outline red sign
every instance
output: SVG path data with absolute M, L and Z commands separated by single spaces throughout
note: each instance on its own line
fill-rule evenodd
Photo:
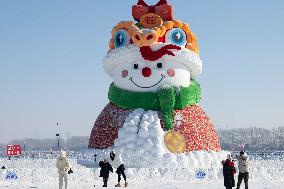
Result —
M 8 156 L 17 156 L 21 155 L 21 146 L 19 145 L 7 145 L 6 154 Z

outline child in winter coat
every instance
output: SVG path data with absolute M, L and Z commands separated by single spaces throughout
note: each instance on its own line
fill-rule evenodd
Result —
M 234 166 L 234 161 L 233 163 L 232 158 L 230 154 L 228 154 L 227 157 L 227 159 L 222 161 L 223 167 L 224 183 L 224 187 L 225 185 L 226 189 L 231 189 L 235 186 L 235 182 L 234 175 L 236 172 L 236 170 Z
M 121 175 L 123 176 L 125 183 L 125 187 L 129 186 L 128 185 L 128 184 L 126 180 L 126 176 L 124 170 L 125 172 L 125 168 L 122 162 L 122 160 L 120 154 L 118 154 L 116 155 L 113 151 L 111 152 L 110 153 L 110 163 L 111 163 L 113 167 L 117 169 L 116 172 L 118 175 L 118 184 L 115 185 L 115 187 L 121 187 L 120 180 L 121 182 Z
M 58 168 L 59 178 L 59 189 L 62 189 L 63 187 L 63 179 L 65 183 L 65 189 L 69 188 L 68 187 L 68 172 L 70 169 L 70 164 L 68 158 L 66 156 L 66 152 L 61 149 L 60 154 L 57 159 L 56 164 L 57 170 Z
M 109 176 L 109 172 L 113 172 L 113 168 L 112 167 L 107 160 L 108 159 L 104 159 L 104 160 L 99 162 L 99 166 L 101 167 L 100 173 L 100 177 L 103 177 L 103 181 L 104 183 L 103 187 L 107 187 L 107 183 Z

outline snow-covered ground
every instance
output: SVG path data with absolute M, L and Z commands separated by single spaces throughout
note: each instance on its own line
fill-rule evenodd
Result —
M 199 189 L 223 189 L 223 181 L 221 169 L 206 169 L 207 177 L 202 180 L 195 178 L 195 169 L 175 168 L 130 168 L 126 170 L 128 178 L 129 188 L 142 189 L 152 189 L 156 188 L 175 189 L 186 189 L 190 188 Z M 53 189 L 58 188 L 58 175 L 55 166 L 55 159 L 33 159 L 28 158 L 15 160 L 14 169 L 19 177 L 19 179 L 15 181 L 10 181 L 4 180 L 3 174 L 1 174 L 0 189 L 5 188 L 11 188 L 15 189 L 30 188 Z M 250 163 L 250 189 L 278 189 L 283 188 L 284 182 L 284 161 L 278 160 L 252 160 Z M 70 189 L 84 189 L 93 188 L 95 183 L 97 188 L 101 188 L 102 184 L 102 179 L 98 177 L 99 173 L 99 168 L 87 168 L 76 163 L 76 161 L 72 159 L 72 165 L 74 173 L 70 175 Z M 6 168 L 11 169 L 13 166 L 12 161 L 5 159 L 0 159 L 0 166 L 5 165 Z M 113 188 L 116 183 L 117 175 L 115 174 L 110 174 L 109 188 Z

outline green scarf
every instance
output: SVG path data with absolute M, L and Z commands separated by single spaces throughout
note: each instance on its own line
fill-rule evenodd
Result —
M 133 109 L 142 108 L 146 110 L 156 110 L 162 112 L 166 130 L 172 130 L 173 112 L 174 109 L 183 109 L 188 106 L 196 104 L 199 102 L 201 94 L 201 89 L 199 84 L 193 79 L 189 87 L 180 87 L 176 90 L 174 87 L 162 88 L 159 89 L 158 92 L 136 92 L 124 90 L 117 87 L 112 83 L 109 88 L 108 97 L 111 102 L 118 106 L 122 108 L 126 108 Z

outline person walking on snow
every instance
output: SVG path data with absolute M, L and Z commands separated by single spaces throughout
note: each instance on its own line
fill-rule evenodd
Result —
M 237 189 L 239 189 L 243 179 L 244 179 L 245 187 L 245 189 L 248 189 L 249 170 L 248 169 L 248 156 L 243 150 L 242 152 L 241 150 L 240 155 L 236 155 L 234 156 L 238 161 L 238 166 L 239 172 L 237 185 Z
M 68 172 L 70 169 L 70 165 L 69 160 L 66 155 L 66 152 L 61 149 L 60 154 L 57 158 L 56 165 L 57 170 L 58 168 L 59 178 L 59 189 L 62 189 L 63 187 L 63 179 L 65 183 L 65 189 L 69 188 L 68 187 Z
M 107 160 L 108 159 L 104 159 L 104 160 L 99 162 L 99 166 L 101 167 L 100 173 L 100 177 L 104 177 L 103 178 L 104 185 L 101 187 L 107 187 L 107 183 L 109 176 L 109 172 L 113 172 L 113 168 L 112 167 Z
M 126 182 L 125 168 L 123 164 L 122 159 L 120 153 L 116 155 L 112 150 L 110 153 L 110 163 L 111 163 L 113 167 L 117 169 L 116 172 L 118 175 L 118 184 L 115 185 L 115 187 L 121 187 L 120 180 L 121 182 L 121 175 L 122 175 L 125 182 L 125 187 L 129 186 L 128 185 L 127 180 Z
M 227 159 L 222 161 L 223 167 L 224 184 L 224 185 L 226 188 L 227 189 L 231 189 L 235 186 L 235 182 L 234 175 L 236 172 L 235 165 L 234 167 L 234 162 L 232 161 L 232 157 L 229 153 L 227 156 Z

